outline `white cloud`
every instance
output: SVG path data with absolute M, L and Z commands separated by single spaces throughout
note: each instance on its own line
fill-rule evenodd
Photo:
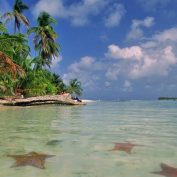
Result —
M 107 78 L 107 79 L 112 80 L 117 80 L 118 78 L 119 73 L 120 75 L 120 70 L 119 65 L 115 64 L 111 65 L 113 66 L 108 67 L 107 71 L 105 75 Z
M 94 87 L 96 82 L 100 79 L 99 76 L 99 74 L 97 74 L 97 71 L 99 71 L 103 70 L 104 67 L 102 63 L 97 62 L 95 58 L 88 56 L 84 56 L 86 57 L 82 57 L 79 61 L 72 64 L 68 67 L 68 71 L 63 77 L 65 83 L 68 83 L 70 79 L 77 78 L 82 82 L 83 87 L 89 89 Z
M 114 59 L 130 59 L 139 60 L 141 59 L 143 54 L 142 51 L 141 47 L 137 46 L 128 47 L 124 48 L 120 48 L 119 46 L 112 44 L 113 45 L 109 45 L 108 48 L 108 54 L 107 52 L 106 56 Z
M 81 57 L 80 61 L 70 65 L 69 67 L 69 71 L 70 70 L 74 72 L 80 72 L 82 70 L 86 70 L 91 69 L 91 68 L 93 65 L 95 61 L 96 60 L 92 57 L 86 56 L 82 58 Z
M 119 25 L 121 20 L 125 13 L 125 9 L 123 5 L 119 4 L 115 4 L 109 9 L 109 13 L 108 15 L 105 19 L 105 26 L 108 27 L 114 27 Z
M 100 89 L 100 85 L 108 89 L 113 82 L 117 82 L 124 78 L 125 80 L 122 87 L 119 89 L 126 92 L 130 92 L 134 89 L 132 83 L 138 80 L 149 81 L 145 84 L 151 85 L 151 80 L 155 81 L 163 78 L 169 75 L 170 73 L 177 64 L 177 37 L 171 38 L 171 36 L 177 36 L 177 28 L 172 28 L 154 35 L 145 42 L 138 45 L 131 46 L 122 48 L 120 46 L 113 44 L 108 46 L 107 54 L 105 54 L 106 58 L 98 61 L 97 59 L 89 56 L 82 57 L 76 62 L 68 66 L 68 70 L 66 74 L 64 74 L 63 78 L 66 83 L 71 79 L 78 78 L 82 83 L 84 88 L 88 90 Z
M 34 8 L 33 13 L 36 17 L 41 11 L 45 11 L 49 13 L 53 16 L 70 20 L 73 25 L 78 26 L 82 26 L 88 23 L 89 21 L 90 16 L 93 16 L 98 14 L 105 6 L 108 2 L 107 0 L 83 0 L 79 2 L 71 4 L 72 5 L 66 6 L 64 5 L 64 1 L 62 0 L 41 0 L 39 1 L 38 1 Z
M 145 77 L 167 76 L 171 70 L 177 63 L 177 28 L 171 28 L 155 35 L 148 41 L 137 46 L 133 46 L 129 47 L 121 48 L 117 45 L 113 44 L 108 46 L 108 51 L 105 55 L 110 58 L 108 59 L 113 59 L 114 64 L 107 69 L 107 73 L 106 74 L 107 78 L 112 80 L 112 79 L 116 80 L 120 75 L 123 75 L 130 79 L 137 79 Z
M 145 0 L 138 0 L 145 10 L 151 11 L 155 11 L 157 8 L 158 7 L 163 7 L 168 4 L 171 0 L 147 0 L 149 1 Z
M 162 33 L 157 34 L 153 36 L 154 39 L 160 42 L 173 41 L 177 41 L 177 28 L 173 28 L 166 30 Z
M 126 80 L 125 79 L 123 86 L 123 91 L 127 92 L 131 92 L 132 90 L 132 85 L 130 81 Z
M 38 1 L 34 7 L 33 12 L 33 14 L 37 16 L 37 14 L 38 16 L 40 12 L 45 11 L 49 13 L 53 16 L 59 16 L 57 15 L 61 16 L 59 15 L 64 14 L 65 17 L 66 14 L 64 13 L 65 11 L 62 1 L 58 0 L 41 0 L 39 1 Z
M 139 39 L 143 37 L 144 35 L 144 31 L 143 33 L 142 27 L 144 27 L 148 28 L 154 25 L 154 17 L 147 17 L 143 20 L 132 20 L 131 30 L 130 31 L 127 35 L 127 39 L 130 40 L 135 39 Z
M 62 60 L 63 59 L 62 56 L 60 56 L 58 57 L 53 59 L 52 62 L 51 68 L 56 68 Z

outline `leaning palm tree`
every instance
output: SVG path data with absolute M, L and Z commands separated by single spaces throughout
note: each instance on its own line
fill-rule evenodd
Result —
M 55 41 L 55 40 L 57 37 L 57 35 L 53 29 L 52 24 L 56 22 L 55 21 L 47 12 L 41 12 L 37 20 L 38 24 L 38 26 L 36 27 L 32 27 L 32 28 L 28 30 L 28 34 L 35 33 L 35 36 L 33 42 L 34 42 L 35 50 L 39 52 L 39 56 L 37 57 L 36 58 L 36 62 L 35 69 L 40 69 L 44 66 L 46 66 L 50 67 L 52 60 L 53 59 L 57 57 L 58 57 L 59 51 L 59 46 Z
M 76 79 L 72 79 L 71 81 L 70 79 L 69 85 L 67 91 L 71 94 L 75 94 L 79 96 L 83 94 L 82 93 L 83 89 L 82 90 L 81 82 Z
M 4 18 L 6 21 L 7 22 L 10 20 L 14 19 L 15 20 L 14 23 L 14 33 L 16 33 L 17 28 L 19 32 L 20 30 L 21 24 L 22 22 L 25 26 L 29 27 L 29 20 L 23 15 L 23 11 L 27 9 L 29 9 L 27 5 L 22 2 L 24 1 L 20 0 L 15 0 L 15 3 L 13 7 L 13 11 L 12 12 L 8 12 L 4 14 L 1 18 Z

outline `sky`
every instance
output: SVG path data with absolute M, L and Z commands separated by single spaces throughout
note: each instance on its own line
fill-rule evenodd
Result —
M 161 96 L 177 97 L 177 5 L 177 0 L 85 0 L 23 0 L 31 8 L 23 13 L 29 18 L 31 26 L 35 26 L 37 17 L 41 11 L 45 11 L 51 14 L 57 21 L 54 28 L 58 35 L 57 41 L 60 45 L 60 56 L 52 62 L 51 70 L 59 74 L 67 84 L 70 79 L 76 78 L 82 82 L 84 92 L 82 97 L 88 99 L 114 100 L 123 99 L 156 99 Z M 0 14 L 12 10 L 13 0 L 0 0 Z M 13 32 L 13 25 L 9 23 L 8 27 Z M 32 42 L 29 44 L 32 46 Z

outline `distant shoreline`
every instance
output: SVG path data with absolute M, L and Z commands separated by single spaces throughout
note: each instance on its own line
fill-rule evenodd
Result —
M 92 100 L 82 99 L 82 102 L 85 103 L 89 103 L 96 102 L 96 100 Z
M 170 100 L 177 101 L 177 98 L 175 97 L 159 97 L 158 100 Z

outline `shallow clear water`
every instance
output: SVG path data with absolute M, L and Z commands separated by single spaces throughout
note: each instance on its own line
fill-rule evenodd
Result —
M 102 102 L 90 103 L 86 106 L 59 106 L 55 105 L 19 108 L 15 107 L 11 107 L 0 109 L 0 176 L 6 177 L 153 177 L 158 176 L 150 172 L 160 170 L 160 163 L 162 162 L 177 167 L 177 102 L 165 101 L 126 101 L 124 102 Z M 47 159 L 45 165 L 46 169 L 44 170 L 28 166 L 25 167 L 11 168 L 15 161 L 11 158 L 7 157 L 7 154 L 24 154 L 33 151 L 57 156 Z M 137 144 L 144 145 L 133 147 L 132 154 L 128 154 L 122 151 L 108 151 L 114 147 L 114 143 L 126 142 L 127 141 Z

